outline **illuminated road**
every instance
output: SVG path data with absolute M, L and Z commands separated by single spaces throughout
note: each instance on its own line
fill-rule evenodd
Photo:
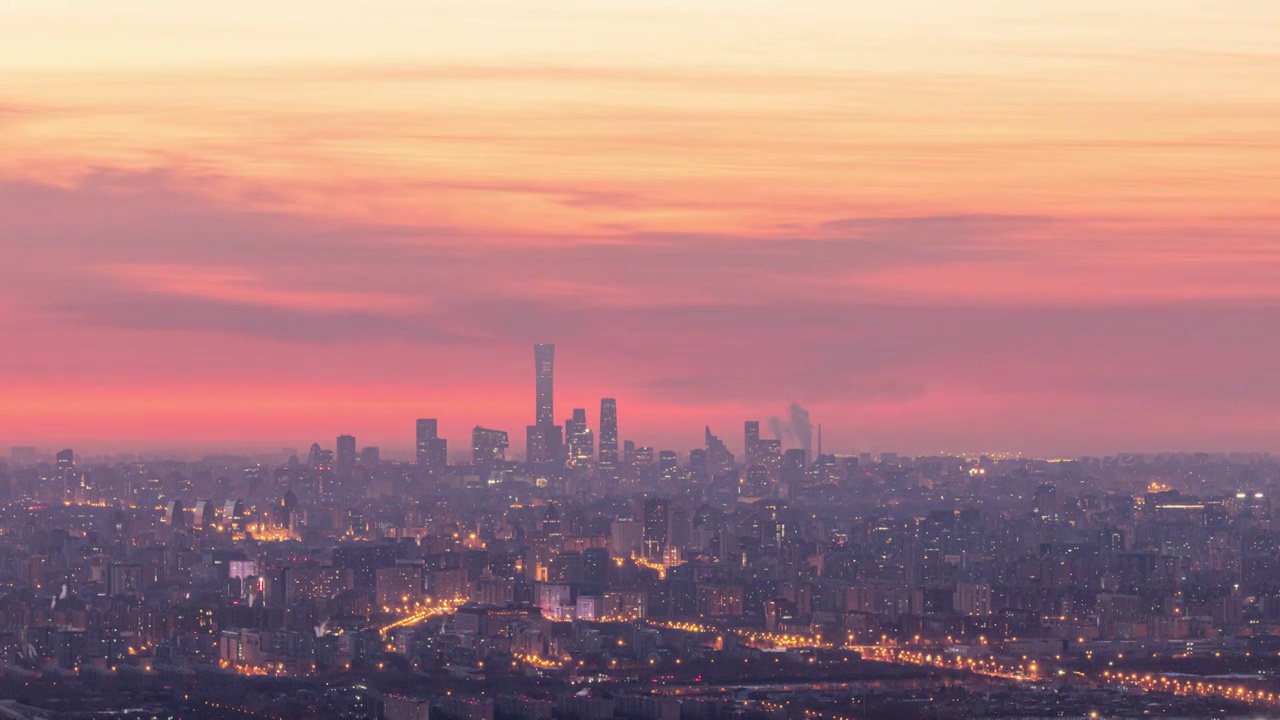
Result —
M 1104 671 L 1097 681 L 1101 684 L 1105 684 L 1149 692 L 1162 692 L 1186 696 L 1217 697 L 1265 707 L 1280 707 L 1280 693 L 1249 687 L 1245 685 L 1222 682 L 1214 682 L 1212 678 L 1204 679 L 1155 673 L 1131 673 Z
M 381 628 L 380 633 L 384 635 L 390 631 L 398 628 L 415 626 L 433 617 L 451 614 L 462 603 L 461 599 L 451 601 L 442 601 L 436 604 L 416 607 L 408 611 L 407 615 Z
M 871 646 L 852 646 L 848 648 L 860 652 L 864 660 L 900 665 L 921 666 L 960 671 L 989 677 L 1021 682 L 1042 680 L 1041 669 L 1035 661 L 1025 664 L 1003 664 L 992 658 L 967 658 L 956 655 L 950 656 L 941 651 L 875 645 Z

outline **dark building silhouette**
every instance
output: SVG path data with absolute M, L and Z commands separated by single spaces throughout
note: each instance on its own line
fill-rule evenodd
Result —
M 759 421 L 746 421 L 744 424 L 744 460 L 747 466 L 750 467 L 760 464 L 758 457 L 758 446 L 760 439 L 760 426 Z
M 535 348 L 536 402 L 535 425 L 548 426 L 555 425 L 553 399 L 554 344 L 536 344 Z
M 599 458 L 601 463 L 617 464 L 618 458 L 618 433 L 616 400 L 612 398 L 603 398 L 601 402 L 599 435 L 600 439 L 600 447 Z
M 573 417 L 565 423 L 565 439 L 568 449 L 567 464 L 574 467 L 589 466 L 594 456 L 594 435 L 587 425 L 585 409 L 578 408 L 573 411 Z
M 472 455 L 473 463 L 481 474 L 485 474 L 506 461 L 505 452 L 509 445 L 508 434 L 504 431 L 495 430 L 476 426 L 472 433 Z
M 340 478 L 349 479 L 353 476 L 357 455 L 356 437 L 349 435 L 342 435 L 337 438 L 336 445 L 335 471 Z
M 667 546 L 669 531 L 669 508 L 668 501 L 663 498 L 652 498 L 645 502 L 643 510 L 643 551 L 644 557 L 652 559 L 659 559 L 663 557 Z
M 535 423 L 527 427 L 526 442 L 526 452 L 527 460 L 532 463 L 542 463 L 551 462 L 561 457 L 561 430 L 554 420 L 554 344 L 538 344 L 534 346 L 535 360 Z
M 707 461 L 707 471 L 710 476 L 715 476 L 724 471 L 733 469 L 735 460 L 733 454 L 729 452 L 723 441 L 712 433 L 708 425 L 705 429 L 705 445 Z
M 443 474 L 447 468 L 447 441 L 438 436 L 437 419 L 418 419 L 416 425 L 416 461 L 419 468 L 437 476 Z

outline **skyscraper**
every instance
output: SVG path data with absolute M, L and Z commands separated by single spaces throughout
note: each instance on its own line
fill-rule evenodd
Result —
M 599 431 L 600 443 L 599 459 L 601 463 L 617 464 L 618 458 L 618 434 L 616 398 L 603 398 L 601 402 L 600 417 L 600 427 Z
M 505 452 L 509 444 L 508 435 L 505 431 L 494 430 L 477 426 L 473 429 L 472 440 L 473 463 L 479 468 L 490 469 L 495 465 L 505 462 Z
M 417 419 L 415 437 L 416 443 L 416 462 L 419 467 L 428 467 L 430 463 L 431 441 L 438 437 L 438 424 L 436 419 Z
M 667 482 L 674 480 L 678 472 L 678 457 L 676 452 L 669 450 L 664 450 L 659 453 L 658 459 L 659 471 L 662 479 Z
M 550 426 L 555 424 L 554 416 L 553 397 L 554 344 L 538 344 L 534 346 L 535 354 L 536 394 L 536 404 L 535 425 Z
M 759 421 L 753 421 L 749 420 L 744 423 L 744 461 L 748 468 L 753 466 L 759 464 L 757 448 L 760 438 L 760 426 Z
M 733 468 L 735 460 L 721 439 L 713 434 L 708 425 L 705 430 L 705 446 L 707 457 L 707 471 L 709 476 L 713 478 L 720 473 Z
M 439 476 L 444 474 L 447 468 L 447 440 L 438 437 L 438 427 L 436 419 L 417 419 L 416 424 L 416 463 L 420 469 L 434 475 Z
M 352 477 L 356 461 L 357 454 L 356 437 L 349 435 L 342 435 L 337 438 L 336 447 L 335 470 L 340 478 L 348 479 Z
M 568 453 L 567 464 L 572 467 L 581 467 L 589 465 L 594 455 L 594 440 L 592 432 L 588 427 L 584 408 L 578 408 L 573 411 L 573 417 L 565 423 L 565 440 L 568 447 Z
M 534 348 L 535 354 L 535 422 L 526 429 L 526 460 L 531 463 L 545 463 L 563 459 L 561 444 L 561 429 L 554 420 L 553 382 L 554 364 L 554 344 L 536 344 Z
M 643 507 L 643 556 L 652 559 L 661 559 L 664 555 L 668 541 L 669 523 L 669 508 L 667 500 L 662 498 L 653 498 L 646 501 Z
M 322 448 L 319 443 L 313 443 L 310 450 L 308 460 L 308 467 L 313 471 L 329 471 L 333 469 L 333 452 Z

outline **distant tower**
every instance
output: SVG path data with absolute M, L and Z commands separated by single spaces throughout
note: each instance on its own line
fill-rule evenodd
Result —
M 759 464 L 757 450 L 760 438 L 760 425 L 759 421 L 748 420 L 744 424 L 744 460 L 747 466 L 749 467 Z
M 603 398 L 601 402 L 600 419 L 600 445 L 599 458 L 601 463 L 617 464 L 618 458 L 618 431 L 616 398 Z
M 535 425 L 547 427 L 555 425 L 553 399 L 554 344 L 535 344 L 536 403 Z
M 476 426 L 472 433 L 472 444 L 473 464 L 480 468 L 488 469 L 506 461 L 505 452 L 508 447 L 508 434 L 504 431 L 495 430 Z
M 324 450 L 319 443 L 313 443 L 310 449 L 308 459 L 308 466 L 310 470 L 315 471 L 327 470 L 331 469 L 326 456 L 327 451 Z
M 338 476 L 344 479 L 349 479 L 353 476 L 357 454 L 356 437 L 349 435 L 342 435 L 337 438 L 335 463 Z
M 669 530 L 669 506 L 667 500 L 659 498 L 654 498 L 646 501 L 643 507 L 642 551 L 644 557 L 652 559 L 662 558 L 667 546 Z
M 415 431 L 416 451 L 416 462 L 419 467 L 427 468 L 430 464 L 431 441 L 438 437 L 438 424 L 436 419 L 417 419 Z
M 583 467 L 589 465 L 594 455 L 594 441 L 592 432 L 587 426 L 585 409 L 579 408 L 573 410 L 573 416 L 565 425 L 565 441 L 568 446 L 568 466 Z
M 436 419 L 417 419 L 416 424 L 416 462 L 419 469 L 436 476 L 442 476 L 447 471 L 447 441 L 438 436 L 438 424 Z

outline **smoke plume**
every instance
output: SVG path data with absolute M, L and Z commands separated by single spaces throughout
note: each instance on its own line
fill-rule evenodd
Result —
M 795 438 L 799 446 L 805 450 L 807 457 L 812 458 L 813 426 L 810 419 L 810 413 L 797 402 L 793 402 L 788 409 L 790 432 Z
M 781 441 L 785 439 L 784 432 L 784 428 L 781 419 L 775 416 L 768 419 L 768 424 L 773 437 Z

